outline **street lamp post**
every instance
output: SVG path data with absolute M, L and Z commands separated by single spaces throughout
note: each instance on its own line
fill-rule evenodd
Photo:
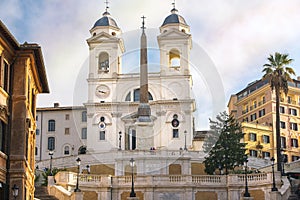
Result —
M 54 175 L 52 173 L 52 163 L 53 155 L 53 151 L 51 151 L 49 152 L 50 160 L 50 176 Z
M 122 132 L 120 130 L 119 135 L 119 150 L 121 150 L 121 144 Z
M 75 188 L 74 192 L 81 192 L 81 190 L 79 188 L 79 175 L 80 167 L 81 159 L 78 157 L 76 160 L 78 169 L 77 174 L 76 188 Z
M 248 160 L 246 157 L 245 164 L 245 190 L 244 197 L 250 197 L 250 194 L 248 190 L 248 186 L 247 173 L 247 166 Z
M 273 186 L 271 190 L 272 191 L 278 191 L 277 187 L 276 189 L 275 181 L 274 166 L 274 161 L 275 161 L 274 157 L 271 158 L 272 166 L 272 170 L 273 182 Z
M 282 168 L 281 175 L 284 176 L 285 175 L 285 171 L 284 167 L 285 161 L 284 151 L 282 147 L 280 151 L 281 153 L 281 160 Z
M 187 150 L 186 139 L 187 131 L 186 130 L 184 131 L 185 141 L 184 150 Z
M 133 171 L 135 163 L 134 159 L 132 157 L 130 160 L 131 171 L 132 173 L 131 172 L 132 176 L 132 185 L 131 190 L 130 197 L 136 197 L 136 193 L 134 191 L 134 178 Z
M 16 200 L 16 199 L 18 195 L 19 189 L 18 185 L 17 187 L 15 183 L 12 188 L 12 193 L 15 200 Z

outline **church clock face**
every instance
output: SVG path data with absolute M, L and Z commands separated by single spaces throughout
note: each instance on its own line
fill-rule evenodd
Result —
M 106 85 L 100 85 L 96 87 L 96 91 L 95 92 L 96 96 L 98 96 L 100 98 L 107 98 L 109 96 L 110 92 L 110 88 Z

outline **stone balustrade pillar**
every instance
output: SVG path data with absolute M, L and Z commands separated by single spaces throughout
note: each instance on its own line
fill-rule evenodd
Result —
M 281 198 L 282 200 L 281 195 L 279 191 L 271 191 L 270 194 L 270 199 L 275 200 L 281 200 Z

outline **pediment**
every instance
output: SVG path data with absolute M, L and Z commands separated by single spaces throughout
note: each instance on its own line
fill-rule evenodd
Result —
M 105 32 L 101 32 L 101 33 L 88 39 L 87 40 L 88 43 L 93 43 L 98 42 L 109 41 L 113 42 L 115 41 L 119 41 L 119 38 L 116 37 L 109 34 Z
M 164 32 L 158 36 L 158 38 L 162 38 L 166 37 L 170 38 L 172 37 L 179 38 L 177 37 L 183 38 L 187 38 L 191 36 L 191 35 L 177 30 L 175 29 L 173 30 L 169 30 L 165 32 Z

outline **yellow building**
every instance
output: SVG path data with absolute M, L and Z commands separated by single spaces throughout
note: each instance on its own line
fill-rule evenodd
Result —
M 13 199 L 12 192 L 12 187 L 18 188 L 18 195 L 15 199 L 34 200 L 34 194 L 35 144 L 35 133 L 36 125 L 35 121 L 36 115 L 36 102 L 37 94 L 42 93 L 48 93 L 49 91 L 43 59 L 41 47 L 36 44 L 19 44 L 3 23 L 0 20 L 0 112 L 0 199 Z
M 268 125 L 263 125 L 255 123 L 257 122 L 252 123 L 246 122 L 242 122 L 242 125 L 241 123 L 243 133 L 245 133 L 244 137 L 244 141 L 242 141 L 246 143 L 246 152 L 249 156 L 263 158 L 270 158 L 274 156 L 274 148 L 273 150 L 274 142 L 273 135 L 272 126 Z
M 247 87 L 231 97 L 228 104 L 229 113 L 235 116 L 239 122 L 249 122 L 247 123 L 242 123 L 242 127 L 246 134 L 244 139 L 248 144 L 247 146 L 250 156 L 261 157 L 266 157 L 266 155 L 276 158 L 276 147 L 275 128 L 276 124 L 275 111 L 275 92 L 271 90 L 268 80 L 257 80 L 247 85 Z M 293 80 L 293 82 L 289 82 L 289 91 L 287 95 L 282 95 L 280 105 L 280 116 L 281 138 L 281 147 L 286 161 L 289 162 L 299 159 L 299 153 L 298 140 L 299 142 L 298 125 L 300 122 L 299 112 L 300 112 L 300 80 Z M 255 152 L 253 148 L 256 145 L 262 145 L 262 149 Z M 264 140 L 268 140 L 267 135 L 270 141 L 264 144 Z

